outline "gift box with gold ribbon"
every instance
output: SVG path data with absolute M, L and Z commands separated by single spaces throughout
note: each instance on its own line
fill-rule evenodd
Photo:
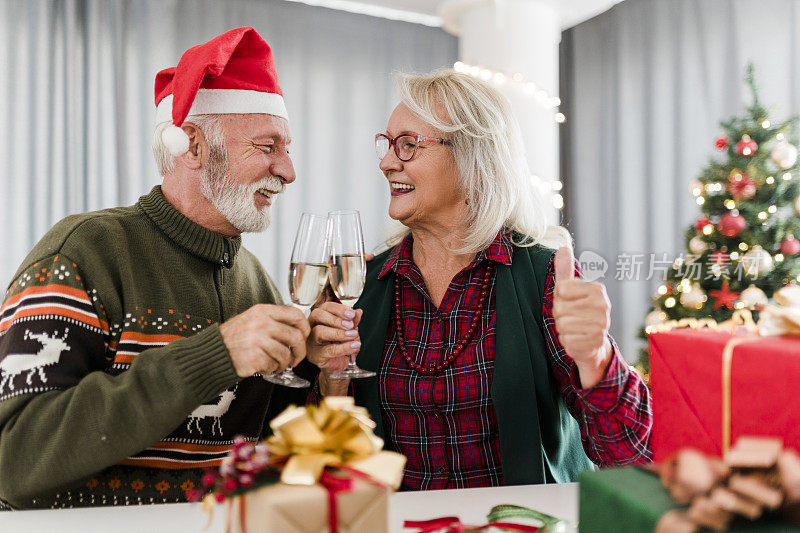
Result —
M 655 461 L 663 461 L 685 446 L 692 446 L 705 453 L 721 457 L 725 455 L 732 442 L 742 435 L 772 436 L 781 438 L 785 446 L 800 450 L 800 414 L 795 387 L 800 378 L 800 293 L 800 287 L 792 286 L 775 293 L 778 304 L 763 308 L 757 325 L 746 310 L 737 313 L 733 320 L 719 325 L 709 320 L 698 321 L 686 320 L 662 325 L 649 333 L 654 420 L 652 443 Z
M 388 530 L 388 495 L 399 486 L 402 478 L 406 457 L 393 452 L 382 451 L 383 441 L 372 433 L 375 425 L 364 409 L 354 405 L 352 397 L 327 397 L 317 406 L 289 407 L 270 423 L 274 435 L 251 452 L 246 446 L 235 451 L 224 461 L 218 472 L 210 473 L 203 483 L 212 487 L 204 499 L 207 508 L 221 502 L 226 506 L 228 531 L 248 533 L 276 532 L 285 533 L 352 533 L 366 531 L 381 533 Z M 249 474 L 255 462 L 257 473 Z

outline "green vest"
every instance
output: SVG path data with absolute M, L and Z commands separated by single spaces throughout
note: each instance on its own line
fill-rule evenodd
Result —
M 532 247 L 515 247 L 511 266 L 496 264 L 496 347 L 491 395 L 498 423 L 503 480 L 506 485 L 571 482 L 577 480 L 579 471 L 594 468 L 582 447 L 578 424 L 569 413 L 548 359 L 541 309 L 547 269 L 553 250 L 536 244 Z M 387 250 L 368 263 L 365 289 L 355 307 L 365 310 L 359 328 L 362 344 L 358 359 L 359 367 L 377 372 L 381 362 L 394 294 L 394 273 L 390 272 L 379 280 L 378 275 L 391 252 Z M 377 378 L 352 380 L 356 402 L 368 409 L 377 426 L 375 432 L 382 438 L 386 438 L 382 422 Z

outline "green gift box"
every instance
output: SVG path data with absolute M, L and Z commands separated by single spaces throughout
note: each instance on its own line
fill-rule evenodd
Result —
M 649 533 L 654 531 L 659 520 L 667 511 L 684 507 L 672 499 L 656 474 L 636 467 L 626 467 L 583 472 L 580 476 L 579 499 L 579 533 Z M 764 518 L 745 526 L 731 528 L 731 531 L 743 531 L 767 533 L 800 533 L 799 529 L 780 522 L 775 519 Z

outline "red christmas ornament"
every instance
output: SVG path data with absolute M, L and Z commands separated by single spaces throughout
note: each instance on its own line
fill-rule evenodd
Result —
M 749 176 L 749 175 L 738 170 L 733 170 L 728 177 L 729 183 L 726 188 L 729 193 L 737 202 L 741 197 L 754 198 L 756 191 L 756 184 Z
M 711 296 L 715 299 L 713 307 L 715 310 L 722 307 L 725 307 L 731 311 L 734 307 L 734 303 L 740 293 L 729 290 L 729 284 L 727 280 L 725 280 L 722 285 L 721 289 L 708 291 L 710 296 Z
M 713 263 L 721 267 L 728 259 L 729 255 L 728 253 L 718 250 L 713 252 L 710 257 Z
M 792 256 L 797 254 L 800 250 L 800 241 L 796 239 L 791 235 L 789 235 L 782 242 L 780 248 L 781 253 L 788 256 Z
M 719 150 L 725 150 L 728 146 L 729 141 L 727 137 L 723 135 L 721 135 L 716 139 L 715 143 L 715 147 Z
M 727 213 L 721 217 L 717 227 L 721 234 L 728 237 L 734 237 L 740 234 L 746 228 L 746 221 L 740 214 Z
M 704 227 L 710 224 L 711 224 L 711 222 L 706 216 L 699 218 L 696 222 L 694 226 L 697 232 L 701 233 Z
M 736 151 L 739 155 L 746 156 L 753 156 L 757 150 L 758 146 L 747 134 L 744 134 L 741 139 L 736 145 Z

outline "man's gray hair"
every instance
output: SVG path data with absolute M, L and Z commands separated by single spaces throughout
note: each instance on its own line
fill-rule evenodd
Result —
M 220 115 L 212 114 L 198 115 L 192 115 L 186 118 L 184 122 L 191 122 L 200 128 L 203 132 L 207 143 L 211 146 L 220 147 L 224 147 L 224 139 L 222 129 L 222 119 Z M 155 158 L 159 173 L 164 176 L 175 168 L 175 156 L 172 155 L 162 141 L 162 132 L 173 123 L 168 121 L 159 123 L 155 128 L 152 143 L 152 150 Z
M 537 243 L 552 247 L 571 246 L 571 237 L 564 227 L 548 225 L 541 198 L 532 181 L 525 155 L 520 129 L 507 98 L 486 82 L 452 70 L 440 70 L 426 75 L 402 74 L 396 75 L 396 85 L 403 104 L 423 121 L 448 135 L 459 174 L 460 186 L 465 192 L 468 201 L 467 236 L 457 253 L 476 253 L 488 246 L 500 230 L 512 231 L 514 243 L 521 246 L 530 246 Z

